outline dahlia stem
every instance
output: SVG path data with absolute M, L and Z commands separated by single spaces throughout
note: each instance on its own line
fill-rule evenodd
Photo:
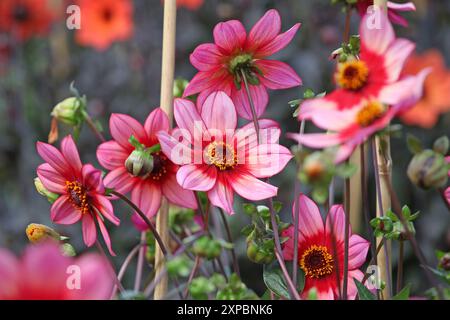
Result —
M 99 251 L 103 257 L 108 263 L 110 267 L 111 271 L 111 275 L 114 279 L 115 284 L 119 289 L 122 293 L 124 290 L 124 289 L 114 270 L 115 270 L 113 264 L 106 253 L 105 252 L 102 246 L 98 240 L 98 238 L 95 243 L 96 246 Z
M 227 221 L 225 214 L 221 208 L 219 208 L 219 210 L 227 236 L 227 240 L 229 243 L 233 243 L 233 239 L 232 237 L 231 230 Z M 231 254 L 234 272 L 240 277 L 240 272 L 239 265 L 236 253 L 234 247 L 230 249 L 230 254 Z
M 377 257 L 379 253 L 383 247 L 384 246 L 384 242 L 382 241 L 380 241 L 377 246 L 375 254 L 372 257 L 368 265 L 372 265 L 376 262 L 377 258 Z M 369 274 L 366 272 L 363 279 L 362 279 L 361 283 L 364 284 L 365 282 L 371 274 Z
M 430 283 L 435 287 L 438 293 L 439 298 L 443 300 L 444 296 L 438 280 L 436 278 L 430 271 L 431 267 L 429 266 L 423 253 L 419 246 L 415 237 L 409 230 L 408 223 L 402 213 L 402 209 L 397 195 L 393 189 L 392 184 L 390 180 L 386 180 L 386 185 L 391 196 L 392 200 L 393 208 L 402 224 L 408 239 L 411 244 L 413 251 L 420 263 L 424 270 L 425 275 Z
M 294 219 L 294 251 L 292 265 L 292 280 L 294 284 L 297 283 L 298 271 L 298 242 L 299 232 L 298 228 L 299 220 L 299 215 L 297 214 L 299 205 L 298 200 L 300 193 L 300 181 L 298 177 L 296 177 L 294 187 L 294 210 L 295 214 Z M 301 120 L 299 133 L 302 134 L 304 133 L 305 124 L 305 120 Z M 303 149 L 301 143 L 298 143 L 298 148 L 297 152 L 299 152 Z M 297 173 L 300 169 L 300 162 L 297 168 Z
M 176 0 L 164 0 L 164 18 L 163 33 L 162 56 L 161 90 L 160 103 L 161 109 L 168 115 L 171 124 L 173 117 L 173 90 L 175 63 L 176 24 Z M 156 228 L 161 237 L 161 243 L 169 243 L 168 219 L 169 203 L 164 197 L 159 212 L 156 218 Z M 161 280 L 155 288 L 154 297 L 155 300 L 164 298 L 167 292 L 168 284 L 168 277 L 166 273 L 165 275 L 161 276 Z M 157 266 L 155 270 L 155 276 L 157 277 L 165 270 L 164 253 L 160 244 L 160 248 L 156 247 L 155 258 L 155 265 Z
M 401 291 L 402 287 L 403 272 L 404 252 L 404 244 L 403 240 L 400 240 L 399 243 L 399 254 L 398 258 L 397 275 L 396 294 L 397 294 Z
M 83 115 L 86 122 L 91 130 L 95 135 L 101 142 L 105 142 L 106 140 L 103 134 L 100 132 L 90 116 L 87 112 L 84 112 Z
M 128 267 L 133 259 L 139 251 L 140 247 L 144 245 L 146 245 L 141 243 L 137 245 L 129 252 L 122 265 L 119 270 L 119 272 L 117 277 L 119 281 L 121 281 Z M 118 288 L 117 285 L 114 285 L 110 298 L 111 301 L 115 296 Z
M 344 192 L 345 200 L 344 202 L 345 206 L 345 222 L 344 233 L 345 231 L 344 240 L 344 259 L 343 286 L 343 290 L 342 294 L 343 300 L 347 300 L 348 275 L 348 271 L 349 249 L 349 243 L 350 221 L 350 179 L 346 177 L 345 182 L 345 188 Z
M 144 263 L 146 250 L 146 246 L 142 246 L 139 251 L 138 259 L 137 264 L 135 280 L 134 286 L 134 290 L 135 292 L 139 292 L 141 286 Z M 140 241 L 141 243 L 146 241 L 146 232 L 141 232 L 141 236 Z
M 391 208 L 391 196 L 387 184 L 387 180 L 390 183 L 392 171 L 392 162 L 390 152 L 390 137 L 386 135 L 382 137 L 376 136 L 372 141 L 372 147 L 374 167 L 377 196 L 377 217 L 383 217 L 386 211 Z M 383 238 L 376 241 L 385 241 L 384 252 L 379 255 L 378 264 L 381 270 L 380 275 L 381 279 L 387 284 L 383 292 L 383 297 L 386 299 L 390 299 L 392 290 L 392 279 L 390 258 L 391 248 L 391 242 Z
M 258 118 L 254 104 L 253 99 L 252 99 L 248 83 L 245 73 L 242 69 L 241 72 L 241 74 L 244 84 L 248 98 L 251 110 L 253 121 L 254 124 L 257 137 L 258 145 L 260 140 L 259 131 L 260 130 L 259 125 Z
M 348 5 L 346 7 L 346 13 L 344 31 L 343 42 L 346 43 L 348 43 L 350 36 L 350 25 L 351 21 L 352 7 Z
M 164 255 L 169 255 L 170 253 L 165 246 L 159 233 L 155 227 L 145 214 L 141 211 L 139 207 L 134 204 L 130 199 L 124 195 L 116 191 L 110 191 L 110 194 L 114 195 L 118 197 L 126 203 L 142 218 L 149 228 L 150 230 L 153 234 L 158 245 L 156 248 L 160 247 L 163 254 Z M 156 266 L 156 261 L 155 264 Z
M 196 274 L 201 262 L 201 258 L 198 256 L 196 256 L 194 264 L 193 269 L 192 269 L 187 282 L 184 294 L 184 298 L 187 299 L 189 294 L 189 286 Z

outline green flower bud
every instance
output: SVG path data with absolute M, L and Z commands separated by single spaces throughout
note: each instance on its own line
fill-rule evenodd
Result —
M 47 200 L 51 203 L 55 202 L 58 198 L 59 196 L 58 194 L 51 192 L 45 188 L 41 181 L 37 176 L 34 180 L 35 187 L 38 192 L 38 193 L 47 198 Z
M 183 95 L 185 89 L 189 83 L 188 80 L 181 78 L 177 78 L 176 80 L 175 78 L 173 89 L 173 96 L 176 98 L 181 98 Z
M 134 176 L 138 177 L 145 178 L 149 176 L 153 169 L 153 159 L 152 155 L 144 150 L 134 150 L 125 161 L 125 166 L 128 172 Z
M 203 236 L 196 241 L 193 246 L 193 250 L 196 255 L 209 259 L 209 260 L 214 259 L 220 256 L 222 248 L 222 246 L 220 242 L 211 238 L 207 236 Z
M 334 167 L 331 158 L 322 152 L 314 152 L 307 156 L 304 161 L 303 169 L 300 175 L 305 181 L 311 184 L 324 184 L 328 185 L 333 175 L 334 171 Z
M 81 100 L 75 97 L 71 97 L 64 100 L 56 105 L 51 113 L 51 115 L 59 121 L 68 125 L 75 126 L 79 124 L 80 120 L 82 104 Z
M 270 264 L 275 258 L 274 247 L 274 243 L 272 239 L 255 239 L 255 232 L 252 232 L 247 238 L 247 255 L 250 261 L 260 264 Z
M 435 141 L 433 145 L 433 150 L 436 152 L 440 153 L 445 156 L 448 152 L 450 143 L 448 137 L 444 136 L 442 136 Z
M 215 287 L 213 283 L 208 279 L 204 277 L 200 277 L 193 279 L 190 285 L 189 286 L 189 291 L 191 295 L 194 299 L 206 300 L 208 298 L 208 294 L 212 293 L 216 288 Z
M 65 243 L 61 245 L 60 248 L 61 251 L 64 256 L 72 257 L 76 256 L 76 252 L 74 248 L 71 244 L 67 243 Z
M 425 150 L 413 156 L 407 170 L 407 174 L 411 182 L 419 187 L 424 189 L 444 187 L 448 179 L 448 170 L 444 155 L 443 155 L 432 150 Z

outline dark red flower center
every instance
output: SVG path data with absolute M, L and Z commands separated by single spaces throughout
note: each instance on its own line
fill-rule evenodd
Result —
M 29 10 L 25 5 L 21 4 L 17 4 L 14 8 L 12 14 L 14 20 L 18 22 L 24 22 L 30 19 L 30 14 Z
M 331 254 L 329 254 L 327 248 L 323 246 L 312 245 L 305 251 L 300 259 L 299 264 L 300 268 L 304 271 L 306 276 L 313 278 L 320 278 L 329 274 L 333 273 L 333 258 Z
M 79 210 L 84 214 L 88 213 L 90 209 L 87 192 L 86 188 L 80 183 L 77 181 L 66 181 L 66 191 L 69 197 L 70 202 L 75 208 Z
M 158 151 L 159 152 L 152 153 L 153 159 L 153 169 L 149 177 L 150 179 L 158 181 L 164 177 L 168 170 L 169 161 L 167 157 L 162 153 Z
M 113 18 L 114 14 L 113 10 L 110 9 L 112 8 L 106 7 L 102 10 L 102 18 L 104 22 L 109 23 Z

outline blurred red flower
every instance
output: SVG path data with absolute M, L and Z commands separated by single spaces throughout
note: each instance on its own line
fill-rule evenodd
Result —
M 403 71 L 404 75 L 411 75 L 416 74 L 422 69 L 428 67 L 433 69 L 425 81 L 424 95 L 414 107 L 401 115 L 401 118 L 404 123 L 410 125 L 416 125 L 425 128 L 432 128 L 438 120 L 440 114 L 450 111 L 450 70 L 446 68 L 444 59 L 441 53 L 436 49 L 431 49 L 421 54 L 413 54 L 407 61 Z
M 203 4 L 204 0 L 177 0 L 177 6 L 181 7 L 182 6 L 190 10 L 196 10 L 200 8 Z
M 128 0 L 117 0 L 113 1 L 107 0 L 77 0 L 81 11 L 81 27 L 76 34 L 76 41 L 82 45 L 91 46 L 100 51 L 107 49 L 112 42 L 129 39 L 132 35 L 133 31 L 133 21 L 132 17 L 133 11 L 132 1 Z
M 0 30 L 11 34 L 20 41 L 24 41 L 36 35 L 43 35 L 47 34 L 55 17 L 54 12 L 50 6 L 48 0 L 0 0 Z

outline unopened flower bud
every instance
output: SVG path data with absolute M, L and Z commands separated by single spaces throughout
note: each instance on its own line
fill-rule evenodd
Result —
M 204 257 L 210 260 L 213 259 L 217 258 L 221 253 L 222 247 L 219 241 L 212 239 L 211 238 L 207 236 L 203 236 L 196 241 L 193 246 L 193 250 L 195 254 L 201 257 Z
M 128 172 L 134 176 L 143 178 L 147 177 L 152 172 L 153 168 L 153 157 L 149 153 L 144 150 L 134 150 L 129 156 L 125 162 L 125 166 Z
M 27 226 L 26 230 L 26 234 L 28 238 L 31 243 L 38 243 L 47 240 L 52 239 L 58 241 L 60 241 L 61 237 L 56 231 L 49 227 L 45 225 L 32 223 Z
M 448 178 L 448 170 L 445 158 L 441 153 L 438 153 L 431 150 L 424 150 L 413 157 L 408 167 L 407 174 L 412 183 L 424 189 L 443 187 L 446 183 Z
M 180 98 L 182 97 L 185 90 L 185 89 L 189 83 L 188 80 L 181 78 L 177 78 L 176 80 L 175 78 L 173 89 L 173 96 L 176 98 Z
M 434 151 L 442 154 L 445 155 L 448 153 L 450 143 L 448 137 L 444 136 L 442 136 L 435 141 L 433 145 L 433 149 Z
M 439 262 L 439 267 L 446 271 L 450 271 L 450 253 L 447 253 L 443 255 Z
M 57 198 L 58 200 L 59 195 L 55 193 L 51 192 L 45 188 L 40 179 L 36 177 L 34 180 L 35 187 L 39 194 L 46 197 L 49 202 L 52 203 L 56 201 Z
M 51 113 L 51 115 L 59 121 L 68 125 L 75 126 L 79 124 L 80 120 L 80 114 L 82 102 L 79 98 L 71 97 L 64 100 L 56 105 Z
M 304 163 L 303 168 L 303 172 L 307 179 L 309 183 L 322 182 L 327 182 L 332 176 L 332 162 L 326 158 L 324 154 L 320 152 L 314 152 L 306 157 Z

